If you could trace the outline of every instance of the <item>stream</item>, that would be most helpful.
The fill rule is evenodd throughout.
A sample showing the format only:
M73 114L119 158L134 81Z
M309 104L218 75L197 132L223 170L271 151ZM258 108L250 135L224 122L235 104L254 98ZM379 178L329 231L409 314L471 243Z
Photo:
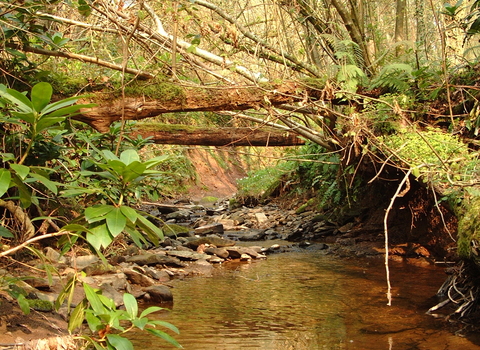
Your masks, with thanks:
M434 295L445 279L444 269L437 267L418 267L408 264L390 262L390 268L393 297L392 306L387 306L385 269L382 259L341 259L331 255L305 251L270 255L268 259L249 263L229 263L217 266L213 277L195 277L172 281L174 300L173 308L153 315L177 326L182 333L174 337L188 350L227 350L250 349L275 350L345 349L384 350L422 349L434 350L472 350L480 348L465 338L456 336L445 329L445 322L424 313L438 302ZM175 349L164 341L142 332L132 334L131 339L137 349Z

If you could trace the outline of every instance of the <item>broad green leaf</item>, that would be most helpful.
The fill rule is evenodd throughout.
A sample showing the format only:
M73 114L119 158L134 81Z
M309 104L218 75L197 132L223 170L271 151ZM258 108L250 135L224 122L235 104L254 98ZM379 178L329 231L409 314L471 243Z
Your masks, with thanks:
M140 158L136 150L132 149L127 149L120 154L120 159L124 164L128 165L133 162L136 161L140 161Z
M85 311L85 320L86 320L91 331L95 333L101 330L105 327L102 321L95 313L95 312L90 309L87 308Z
M120 209L125 217L132 223L135 223L139 214L138 214L136 210L130 207L126 206L120 206Z
M150 321L149 323L156 326L161 326L169 329L178 334L180 333L179 329L177 327L170 323L165 321L157 320L152 320L154 321Z
M0 97L2 97L6 99L16 105L22 112L26 113L33 112L34 110L33 106L30 100L23 94L13 89L5 89L7 90L0 89Z
M10 238L14 238L14 235L6 228L2 226L0 226L0 237Z
M115 350L134 350L133 344L126 338L123 337L117 334L107 334L107 338L109 343L112 345Z
M113 170L116 174L116 175L120 176L125 169L126 168L126 164L119 160L108 160L106 166L102 164L98 164L101 168L106 170L109 169Z
M41 112L45 115L54 112L63 108L66 107L70 106L74 104L80 99L86 96L75 96L73 97L67 98L50 104L45 107ZM80 106L85 106L83 105L77 105Z
M148 160L144 163L147 167L147 169L155 166L160 164L169 158L169 155L162 155Z
M104 306L105 306L111 310L115 310L116 307L115 302L114 300L105 296L101 294L97 294L98 297ZM113 318L114 317L113 312L112 315L109 317ZM124 311L119 310L122 312Z
M146 233L148 237L154 245L158 245L159 243L159 239L163 239L163 233L161 229L156 226L151 222L147 219L141 215L138 215L137 220L137 225Z
M106 224L102 224L93 228L91 228L89 232L88 231L86 235L86 239L98 252L102 247L107 248L113 240L112 236L107 228Z
M60 184L55 182L54 182L41 175L34 173L30 173L30 176L37 181L41 183L48 189L55 194L57 194L58 191L57 184Z
M11 114L13 115L13 116L25 122L33 125L34 123L35 125L36 118L36 114L35 114L31 112L24 113L16 112Z
M84 194L88 194L101 193L102 191L101 189L93 188L79 188L75 189L71 189L65 190L61 192L61 197L67 198L70 197L75 197Z
M0 168L0 197L4 195L6 193L10 186L11 178L11 174L9 170L2 168Z
M123 183L126 184L142 175L146 169L146 165L143 164L137 161L133 161L133 162L129 164L121 174Z
M85 218L88 222L99 217L103 217L115 208L114 206L108 205L97 205L86 208L84 212L85 216Z
M24 295L20 294L17 298L18 305L19 305L22 311L25 315L28 315L30 312L30 307L28 302Z
M98 315L102 315L103 314L107 311L104 306L99 297L93 288L86 283L83 283L83 286L87 300L88 300L93 311L94 312Z
M85 316L85 310L87 306L87 304L85 300L84 300L78 304L72 312L69 317L68 327L68 331L71 333L78 328L82 326Z
M125 308L131 319L136 318L138 314L138 304L136 298L132 295L128 293L123 294L123 299Z
M53 91L52 87L49 83L43 82L37 83L39 84L34 85L31 91L31 101L34 108L37 112L41 112L49 103L51 99Z
M84 104L82 105L76 105L64 107L56 110L48 114L48 117L70 117L78 114L81 113L81 109L91 108L96 106L96 104Z
M19 192L19 197L23 208L28 208L35 200L35 199L32 195L28 187L24 184L22 180L19 176L15 175L12 178L12 180Z
M113 208L106 216L106 223L109 230L113 237L115 237L122 232L125 227L127 222L127 218L124 215L120 208Z
M151 307L146 308L148 309L143 310L139 317L142 318L148 315L149 314L163 310L163 308L157 306L153 306Z
M16 173L20 179L25 180L30 171L30 167L24 165L16 164L10 164L11 169L13 169Z
M43 117L37 122L36 127L36 131L39 133L44 130L53 125L61 122L65 120L65 117Z
M79 232L87 232L89 231L85 226L77 224L68 224L62 227L63 232L64 231Z
M102 150L103 155L106 160L119 160L119 159L114 153L109 150Z
M148 244L148 243L143 235L137 230L131 227L127 226L124 230L128 233L130 237L138 247L142 247L142 243L146 245Z
M145 326L149 324L149 322L148 318L136 318L138 319L134 319L132 322L133 325L141 330L142 330L146 327Z
M146 328L147 331L152 334L163 339L174 346L178 348L183 348L173 337L166 333L162 331L156 329Z

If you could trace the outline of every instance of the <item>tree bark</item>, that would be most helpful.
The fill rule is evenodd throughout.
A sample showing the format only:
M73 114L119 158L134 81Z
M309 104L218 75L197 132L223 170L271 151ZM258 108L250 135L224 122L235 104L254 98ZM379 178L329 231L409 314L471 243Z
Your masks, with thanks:
M139 97L128 97L124 99L98 96L97 100L84 100L80 103L98 103L97 107L86 109L72 118L84 122L101 132L107 132L112 122L123 120L138 120L167 113L199 111L231 111L251 109L256 109L290 103L300 100L301 96L297 93L297 84L291 82L275 87L268 91L260 87L253 86L247 87L217 87L213 88L197 87L188 87L182 88L176 84L172 90L165 86L159 86L159 96L155 98L146 98L139 93ZM163 88L166 92L162 94Z
M151 124L146 127L138 125L137 129L129 135L135 138L138 134L145 138L150 136L154 142L158 144L189 145L218 146L258 146L262 147L271 146L295 146L305 144L304 140L299 138L296 133L268 128L249 128L245 127L239 128L230 127L214 128L193 128L189 126L182 127L177 124L173 130L171 124L163 128L160 126L152 131Z

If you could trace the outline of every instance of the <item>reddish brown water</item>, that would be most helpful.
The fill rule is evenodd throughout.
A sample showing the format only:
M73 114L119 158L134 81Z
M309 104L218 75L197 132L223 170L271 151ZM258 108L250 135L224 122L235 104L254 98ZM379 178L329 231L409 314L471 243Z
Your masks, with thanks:
M175 338L188 350L228 350L251 349L274 350L350 349L373 350L403 350L407 349L432 350L472 350L480 348L467 339L452 334L444 328L444 323L424 313L436 303L435 293L446 278L441 268L429 267L419 267L398 263L390 263L393 295L393 305L387 307L385 275L383 261L378 259L364 260L345 260L313 253L288 253L269 256L268 260L238 265L226 265L219 267L215 276L211 278L200 277L174 281L174 305L172 310L155 316L178 326L182 333ZM142 333L136 333L132 339L137 349L174 349L161 340Z

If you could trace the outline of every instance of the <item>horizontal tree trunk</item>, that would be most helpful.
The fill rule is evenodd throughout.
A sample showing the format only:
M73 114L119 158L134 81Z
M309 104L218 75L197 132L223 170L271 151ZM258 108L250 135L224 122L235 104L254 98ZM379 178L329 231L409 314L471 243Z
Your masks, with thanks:
M101 132L108 132L111 122L122 120L138 120L167 113L198 111L231 111L251 109L259 109L265 106L272 106L295 102L297 98L296 92L298 86L294 83L287 83L277 87L270 87L269 91L261 87L254 86L246 87L215 87L211 88L199 87L185 87L169 83L158 84L157 97L147 97L138 92L139 97L128 97L124 99L105 96L90 100L80 101L84 103L98 103L97 107L86 109L80 114L75 116L74 119L84 122Z
M145 138L150 136L154 142L158 144L191 145L216 146L258 146L262 147L269 146L292 146L301 145L306 142L295 134L291 132L269 128L254 129L245 127L199 128L195 128L190 126L183 128L177 125L172 130L171 126L164 130L160 127L153 131L150 124L147 129L142 129L142 125L139 125L137 130L133 131L130 136L135 138L138 134Z

